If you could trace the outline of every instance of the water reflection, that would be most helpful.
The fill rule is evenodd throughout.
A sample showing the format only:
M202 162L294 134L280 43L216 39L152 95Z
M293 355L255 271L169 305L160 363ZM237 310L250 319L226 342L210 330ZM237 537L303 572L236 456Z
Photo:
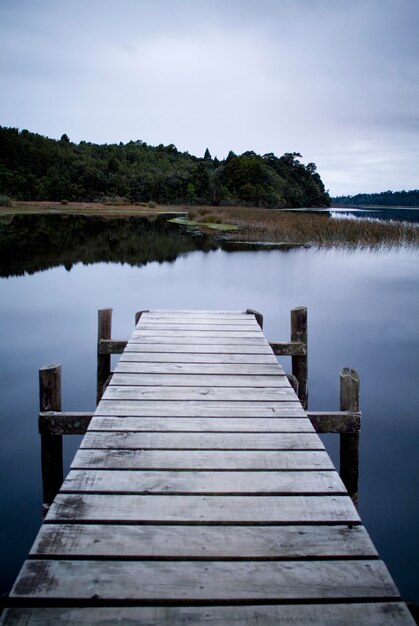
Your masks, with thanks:
M417 250L316 250L312 249L227 252L217 249L204 253L198 248L209 244L158 224L125 226L117 219L118 242L115 229L86 236L74 226L72 242L61 233L50 257L42 251L43 232L55 231L49 225L29 226L24 220L21 234L16 227L7 267L1 265L3 274L12 278L0 281L0 343L2 347L0 411L0 513L3 523L0 550L2 561L0 589L7 592L40 524L40 484L39 441L36 416L38 407L37 370L44 363L61 362L63 367L63 407L69 410L93 410L95 395L95 345L97 309L108 305L114 308L113 337L125 338L133 327L135 310L154 308L258 309L264 313L264 329L268 339L279 341L289 339L289 309L307 304L309 313L309 377L311 410L336 410L339 405L339 368L349 366L360 370L363 423L361 435L360 514L405 598L418 599L417 564L419 558L418 505L419 390L416 379L419 368L419 330L415 313L419 306L419 255ZM36 262L27 253L22 260L16 257L25 253L24 239L31 239L31 228L39 232L32 244ZM67 437L67 467L77 442ZM176 250L192 253L179 255L174 263L161 262L164 258L171 259ZM336 463L336 445L327 443ZM64 261L74 265L69 273L61 265ZM39 267L53 269L28 275ZM152 261L152 249L156 249L158 263ZM2 227L1 246L8 240ZM62 229L63 220L56 220L56 230ZM170 254L162 249L173 244ZM114 262L109 263L109 249Z
M399 221L404 222L419 223L419 209L411 208L378 208L368 207L370 208L352 207L348 206L347 208L342 208L334 207L327 212L334 218L351 219L368 219L384 221Z
M133 266L140 266L152 261L174 261L178 255L195 250L210 250L216 247L207 237L193 238L181 231L178 226L168 223L166 217L150 219L146 218L107 218L87 216L37 215L17 215L4 217L0 221L0 276L5 277L29 274L63 265L69 272L74 264L79 262L86 264L105 262L127 263Z

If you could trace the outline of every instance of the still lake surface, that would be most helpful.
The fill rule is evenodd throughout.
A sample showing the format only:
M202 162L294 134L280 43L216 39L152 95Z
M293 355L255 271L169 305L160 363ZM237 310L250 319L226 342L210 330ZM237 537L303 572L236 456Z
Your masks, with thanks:
M48 363L62 363L64 410L94 410L95 398L97 309L109 306L114 307L113 338L126 338L133 328L135 311L150 308L256 309L264 313L264 331L270 341L289 339L289 309L303 305L309 306L309 406L311 410L337 410L339 406L339 369L348 366L358 370L361 378L361 406L363 413L360 468L360 515L405 599L419 601L419 455L419 253L418 249L341 250L294 249L290 250L228 251L205 240L192 239L171 226L139 220L88 221L84 218L30 216L0 220L0 421L1 593L7 593L32 543L41 522L40 444L37 429L39 367ZM81 438L68 436L65 440L65 458L67 470ZM323 438L334 461L338 465L338 436L328 435ZM287 372L291 368L287 359L282 359Z

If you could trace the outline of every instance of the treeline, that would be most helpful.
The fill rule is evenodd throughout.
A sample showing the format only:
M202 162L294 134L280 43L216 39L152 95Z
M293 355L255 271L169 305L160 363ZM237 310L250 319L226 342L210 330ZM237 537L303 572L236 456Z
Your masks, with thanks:
M53 140L26 130L0 127L0 194L17 200L88 201L124 200L131 203L152 201L162 204L250 205L277 208L311 206L329 206L330 200L314 163L302 164L298 153L287 153L279 158L272 153L261 156L251 151L236 156L232 151L223 161L211 157L208 148L202 159L180 151L173 145L152 147L141 141L104 145L82 142L75 144L64 134L60 140Z
M394 192L389 190L381 193L365 194L359 194L352 196L339 196L332 198L332 203L342 205L366 205L397 206L408 206L415 207L419 206L419 190L415 190Z

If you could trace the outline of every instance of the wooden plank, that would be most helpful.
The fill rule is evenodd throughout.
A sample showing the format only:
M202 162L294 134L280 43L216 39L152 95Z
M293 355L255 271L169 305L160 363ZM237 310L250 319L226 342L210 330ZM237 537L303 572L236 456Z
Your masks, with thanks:
M224 562L174 561L147 561L29 560L24 565L21 574L10 593L12 598L26 597L33 598L88 600L97 597L107 600L121 600L151 602L176 602L189 603L213 601L225 601L243 603L259 600L266 601L285 601L339 599L345 600L367 598L399 599L399 594L383 563L379 560L327 561L269 561Z
M148 312L143 314L143 318L147 319L148 316L157 315L164 317L176 316L180 316L188 318L191 317L214 317L219 318L225 317L229 318L233 316L241 318L252 317L244 311L240 310L223 310L201 309L177 309L173 310L169 309L150 309Z
M7 609L1 622L2 626L56 626L60 624L67 626L102 626L106 624L134 624L138 626L181 626L187 625L219 626L224 625L239 626L260 624L264 626L275 626L289 624L293 626L354 626L416 626L405 604L397 602L371 602L336 604L328 602L320 604L292 604L229 606L207 606L199 607L173 606L157 607L153 606L133 607L83 607L23 608Z
M247 376L278 376L285 375L282 367L274 363L270 364L235 364L209 363L205 364L199 363L163 363L159 361L154 363L134 362L126 362L120 360L115 368L115 373L156 374L212 375Z
M283 559L338 558L377 558L377 553L364 527L343 525L333 526L231 526L133 525L43 524L29 555L38 558L108 558L181 559L256 559L270 560Z
M195 432L191 433L175 432L138 433L134 432L97 432L89 430L83 438L80 448L85 449L89 448L98 449L108 448L131 449L169 449L246 450L324 450L324 446L316 433L207 433Z
M126 346L134 346L138 344L145 345L152 344L167 345L185 345L193 347L208 344L217 345L225 350L229 351L231 346L250 346L257 347L262 346L271 349L266 339L258 334L247 337L238 337L237 334L231 337L199 336L192 335L190 336L171 333L171 331L166 331L167 334L151 335L143 335L139 334L131 336Z
M126 347L128 341L122 340L116 340L100 339L98 342L98 355L102 355L122 354Z
M102 400L99 405L96 414L106 416L180 417L205 417L224 416L228 417L244 415L265 417L282 417L284 413L288 416L306 415L299 402L274 402L259 404L252 402L235 402L187 401L167 401L163 402L155 401L115 400Z
M249 331L245 330L237 331L232 331L226 330L222 331L208 330L192 330L186 329L177 331L154 329L145 330L141 327L133 332L129 341L132 342L138 339L142 340L146 338L156 340L160 340L164 338L181 338L186 341L204 338L222 340L217 342L227 345L234 341L241 343L261 343L265 344L267 342L260 330ZM243 339L246 341L241 341Z
M71 413L65 412L51 411L49 412L40 412L39 417L38 426L40 434L62 435L67 434L85 434L89 424L93 416L93 413L81 413L77 412Z
M200 339L196 339L194 343L173 339L166 337L167 342L166 344L163 337L158 344L143 340L141 343L129 342L126 347L126 352L158 352L169 353L171 352L193 354L232 354L272 354L270 347L259 340L247 340L247 345L236 345L231 339L229 345L210 343L206 340L203 344Z
M300 495L288 496L211 496L191 495L187 496L76 494L63 494L59 493L50 508L46 520L50 522L58 522L71 521L75 523L159 523L182 524L260 524L264 525L277 524L355 524L360 522L358 514L349 496L334 495L314 496Z
M294 418L283 417L279 419L267 417L259 419L247 416L239 417L180 418L174 417L166 418L150 417L107 417L96 415L90 423L89 431L135 431L142 432L146 431L155 432L161 431L166 432L180 431L187 432L251 432L255 433L272 432L314 432L314 428L309 421L298 416ZM289 409L283 412L289 414Z
M179 322L180 321L172 322L165 321L153 322L144 322L139 325L136 331L134 331L134 335L141 334L145 331L152 331L158 336L163 332L169 331L173 333L180 334L194 332L212 332L223 333L227 332L228 334L238 332L251 332L253 337L254 334L261 335L261 329L255 320L243 321L226 324L225 322L219 322L217 323L205 321L195 321L192 323L187 321Z
M71 465L71 469L99 468L104 469L127 469L204 470L297 470L333 470L334 466L326 451L257 451L187 450L130 450L108 449L104 450L80 449L76 454Z
M113 470L92 469L88 470L70 470L60 490L61 493L70 493L81 492L85 493L182 495L186 494L225 495L243 495L330 494L345 494L346 490L336 471L228 471L148 470Z
M193 387L182 386L176 387L169 387L159 386L153 387L127 386L121 387L108 385L102 399L139 400L155 400L161 402L174 400L185 401L248 401L258 402L281 401L291 401L297 398L295 393L290 386L283 388L265 387L267 388L252 388L228 387L218 388L209 386Z
M361 413L359 412L339 411L341 412L309 412L308 416L317 433L355 433L360 431L361 425Z
M140 375L131 373L114 373L110 382L111 386L152 386L169 387L173 386L184 387L234 387L259 388L276 387L289 388L290 385L286 376L253 375L249 376L239 375L230 375L186 374L162 374L144 373Z
M307 344L302 342L294 341L289 342L268 342L275 355L280 356L303 356L307 355Z
M260 329L260 328L253 316L234 318L208 317L187 317L189 318L170 316L171 317L151 316L144 317L137 328L152 327L158 327L176 329L188 328L192 329L204 327L215 330L219 329L221 330L233 328L247 328Z
M242 354L238 353L232 354L221 354L217 352L209 353L191 353L186 351L183 353L168 352L162 351L158 353L146 352L138 347L131 346L132 350L124 352L119 359L119 363L127 362L144 363L174 363L179 364L183 363L194 364L253 364L270 364L274 365L278 363L272 352L266 351L262 354Z

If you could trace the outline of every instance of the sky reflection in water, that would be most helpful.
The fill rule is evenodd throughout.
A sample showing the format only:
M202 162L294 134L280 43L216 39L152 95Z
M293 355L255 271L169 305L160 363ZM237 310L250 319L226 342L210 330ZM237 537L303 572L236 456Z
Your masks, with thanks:
M63 407L69 410L93 410L95 399L95 350L97 310L110 305L114 309L113 338L125 338L133 329L135 311L150 308L258 309L265 315L265 334L270 341L289 339L289 309L306 304L309 310L309 403L311 410L338 409L339 396L338 381L340 367L355 367L361 375L361 404L362 408L360 514L405 598L419 601L417 585L419 489L418 463L419 427L418 412L419 330L417 322L419 299L419 253L409 250L368 251L310 250L239 252L231 253L219 250L188 252L170 262L150 262L141 268L119 263L75 264L69 272L63 266L34 274L0 279L1 396L0 435L1 516L3 521L1 593L8 591L40 525L41 488L37 418L38 405L37 370L46 363L59 362L63 368ZM66 437L67 468L80 439ZM337 436L325 437L332 457L337 463Z

